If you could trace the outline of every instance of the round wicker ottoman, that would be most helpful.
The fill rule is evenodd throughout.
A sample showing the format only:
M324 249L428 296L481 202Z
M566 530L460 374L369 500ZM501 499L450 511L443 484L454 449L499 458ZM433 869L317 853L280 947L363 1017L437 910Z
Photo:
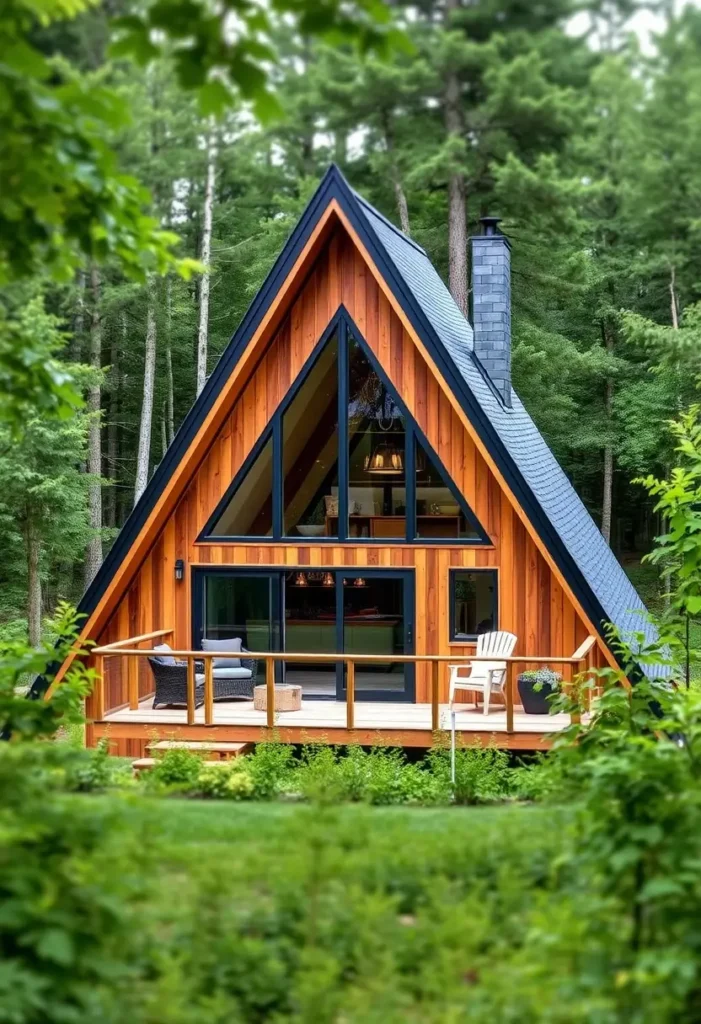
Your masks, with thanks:
M275 695L274 710L278 712L295 711L301 710L301 694L302 690L301 685L283 684L275 686ZM254 709L259 710L267 710L267 685L257 685L254 690Z

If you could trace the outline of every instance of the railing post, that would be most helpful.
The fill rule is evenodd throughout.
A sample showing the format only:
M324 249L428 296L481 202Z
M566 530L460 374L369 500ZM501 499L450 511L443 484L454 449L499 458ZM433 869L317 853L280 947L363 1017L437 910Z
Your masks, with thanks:
M266 683L267 728L273 728L275 723L275 675L274 660L267 656L265 660Z
M585 675L587 668L587 663L586 659L582 659L577 665L576 669L575 678L579 681L576 686L573 681L573 691L578 707L580 706L581 694L584 692L581 688L582 684L587 685L588 679ZM581 715L578 711L571 715L571 720L572 724L580 724L581 720Z
M105 709L105 682L104 678L105 664L105 658L101 655L94 655L95 665L96 679L93 691L93 720L100 721L104 719Z
M207 656L204 661L204 703L205 725L209 726L213 725L214 709L213 665L213 658Z
M507 665L507 676L505 692L506 700L506 730L507 734L513 734L514 730L514 714L513 691L513 685L514 663L508 660Z
M188 656L187 661L187 725L195 725L195 663L193 657Z
M434 733L438 731L439 727L439 695L440 663L435 659L431 665L431 728Z
M139 710L139 659L135 656L127 656L127 669L128 691L129 706L131 710Z
M354 729L355 725L354 720L355 688L355 665L352 659L348 659L346 666L346 725L349 730Z

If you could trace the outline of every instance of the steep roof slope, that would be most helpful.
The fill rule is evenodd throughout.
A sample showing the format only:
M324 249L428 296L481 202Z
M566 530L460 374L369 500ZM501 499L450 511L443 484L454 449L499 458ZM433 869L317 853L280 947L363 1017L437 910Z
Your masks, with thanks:
M423 249L403 234L355 192L354 197L367 223L416 300L464 384L485 415L535 500L594 594L606 619L624 630L643 630L651 635L644 604L520 400L512 388L512 408L505 406L488 380L473 351L473 331Z

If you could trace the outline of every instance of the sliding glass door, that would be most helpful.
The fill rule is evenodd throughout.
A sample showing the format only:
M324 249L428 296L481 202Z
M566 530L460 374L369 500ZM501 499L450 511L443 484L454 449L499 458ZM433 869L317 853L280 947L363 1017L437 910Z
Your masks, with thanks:
M381 660L370 662L357 662L355 668L355 700L374 701L414 701L414 676L413 665L393 660L393 656L413 654L413 574L407 572L347 574L339 573L340 626L341 644L338 649L350 654L379 655ZM346 700L346 671L340 671L338 678L338 699Z
M277 663L276 680L302 685L304 699L346 699L346 673L344 664L314 657L337 652L376 655L378 661L357 663L355 692L357 701L414 701L414 668L394 659L398 656L413 653L414 580L412 571L363 569L358 571L304 567L291 570L194 569L193 579L193 642L198 649L203 638L224 639L240 637L245 648L256 651L282 651L309 655L309 659ZM258 683L263 681L263 667L260 663Z
M195 569L193 579L193 642L196 649L200 649L204 638L220 640L241 638L243 648L255 651L279 651L281 647L281 597L280 576L278 572L268 573L250 572L226 569ZM257 683L264 682L264 666L259 662ZM281 679L281 668L276 675Z

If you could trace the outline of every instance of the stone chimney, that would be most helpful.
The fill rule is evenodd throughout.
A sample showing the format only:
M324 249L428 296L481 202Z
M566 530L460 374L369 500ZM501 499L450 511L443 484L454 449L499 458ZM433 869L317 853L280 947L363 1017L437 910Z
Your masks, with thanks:
M474 334L474 352L505 405L511 408L511 305L510 282L510 242L497 228L501 218L491 217L481 217L482 234L472 237L472 319Z

